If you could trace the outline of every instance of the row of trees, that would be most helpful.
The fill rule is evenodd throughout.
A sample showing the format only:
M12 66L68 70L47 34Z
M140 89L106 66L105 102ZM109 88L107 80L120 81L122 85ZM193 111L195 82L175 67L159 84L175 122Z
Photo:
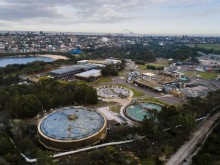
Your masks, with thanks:
M15 118L21 118L32 117L43 110L53 108L60 106L70 105L75 103L80 104L97 104L97 95L96 90L91 87L84 84L68 83L61 83L57 81L53 80L45 80L38 83L34 83L29 85L16 85L3 88L0 89L0 105L1 105L0 109L7 111Z
M165 68L163 67L157 67L153 65L147 65L147 69L152 70L163 70Z

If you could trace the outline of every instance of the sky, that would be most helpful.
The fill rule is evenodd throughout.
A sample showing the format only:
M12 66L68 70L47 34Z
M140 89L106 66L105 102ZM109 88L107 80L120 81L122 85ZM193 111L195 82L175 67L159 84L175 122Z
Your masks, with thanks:
M220 0L0 0L0 31L45 31L68 32L82 32L115 33L127 33L131 32L137 34L172 35L216 35L220 36Z

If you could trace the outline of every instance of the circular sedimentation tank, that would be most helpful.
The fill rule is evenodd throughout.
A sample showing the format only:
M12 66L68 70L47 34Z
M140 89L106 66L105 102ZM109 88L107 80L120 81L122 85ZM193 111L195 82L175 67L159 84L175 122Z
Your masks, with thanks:
M125 108L124 112L127 117L132 120L139 123L143 122L145 116L149 117L149 110L154 110L158 111L158 112L162 110L162 105L157 104L155 103L147 102L143 102L141 103L131 104L127 107Z
M128 89L121 86L112 85L109 85L105 86L97 87L97 92L98 96L104 98L108 99L121 98L125 98L132 97L133 93L132 91Z
M81 107L66 107L59 109L55 112L51 113L46 116L39 122L38 126L39 140L41 144L45 147L49 149L56 150L68 150L90 145L97 143L101 140L106 136L107 127L106 120L101 114L95 111Z

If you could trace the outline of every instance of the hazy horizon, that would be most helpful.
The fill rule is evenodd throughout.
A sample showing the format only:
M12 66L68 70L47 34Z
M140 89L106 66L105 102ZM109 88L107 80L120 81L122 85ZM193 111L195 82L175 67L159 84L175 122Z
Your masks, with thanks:
M198 35L190 34L154 34L136 33L132 34L128 33L119 33L103 32L105 33L97 32L76 32L60 31L45 31L41 30L37 31L28 30L22 31L23 30L14 31L10 31L2 30L4 31L0 31L0 33L25 33L30 32L41 33L39 32L55 34L60 33L68 34L79 35L114 35L118 36L116 35L134 36L151 36L160 37L158 36L164 37L168 36L169 37L179 37L183 36L194 37L220 37L220 34L214 35L196 34Z
M207 36L220 36L220 25L219 21L220 15L220 0L179 0L178 2L173 0L150 0L146 1L136 0L104 0L106 1L98 0L86 0L82 1L78 0L70 1L72 0L53 0L52 2L48 0L0 0L0 31L42 31L84 33L131 33L149 35L184 35Z

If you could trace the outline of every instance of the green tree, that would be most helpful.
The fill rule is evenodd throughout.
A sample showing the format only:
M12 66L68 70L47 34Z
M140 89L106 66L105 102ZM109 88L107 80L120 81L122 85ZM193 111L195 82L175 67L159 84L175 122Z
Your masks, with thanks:
M20 96L21 95L16 95L10 98L6 104L6 108L5 109L9 112L10 112L13 117L18 118L22 118L33 117L41 110L41 106L40 102L34 94L28 94L30 95L26 95Z
M45 151L39 150L37 154L37 165L55 165L55 163L53 163L52 157L52 153L48 151Z
M108 76L117 76L118 74L118 70L117 72L116 67L113 63L113 65L109 65L104 68L102 68L101 72L103 76L107 77Z
M3 155L8 153L13 150L14 146L10 140L10 138L8 136L4 135L0 135L0 155Z

